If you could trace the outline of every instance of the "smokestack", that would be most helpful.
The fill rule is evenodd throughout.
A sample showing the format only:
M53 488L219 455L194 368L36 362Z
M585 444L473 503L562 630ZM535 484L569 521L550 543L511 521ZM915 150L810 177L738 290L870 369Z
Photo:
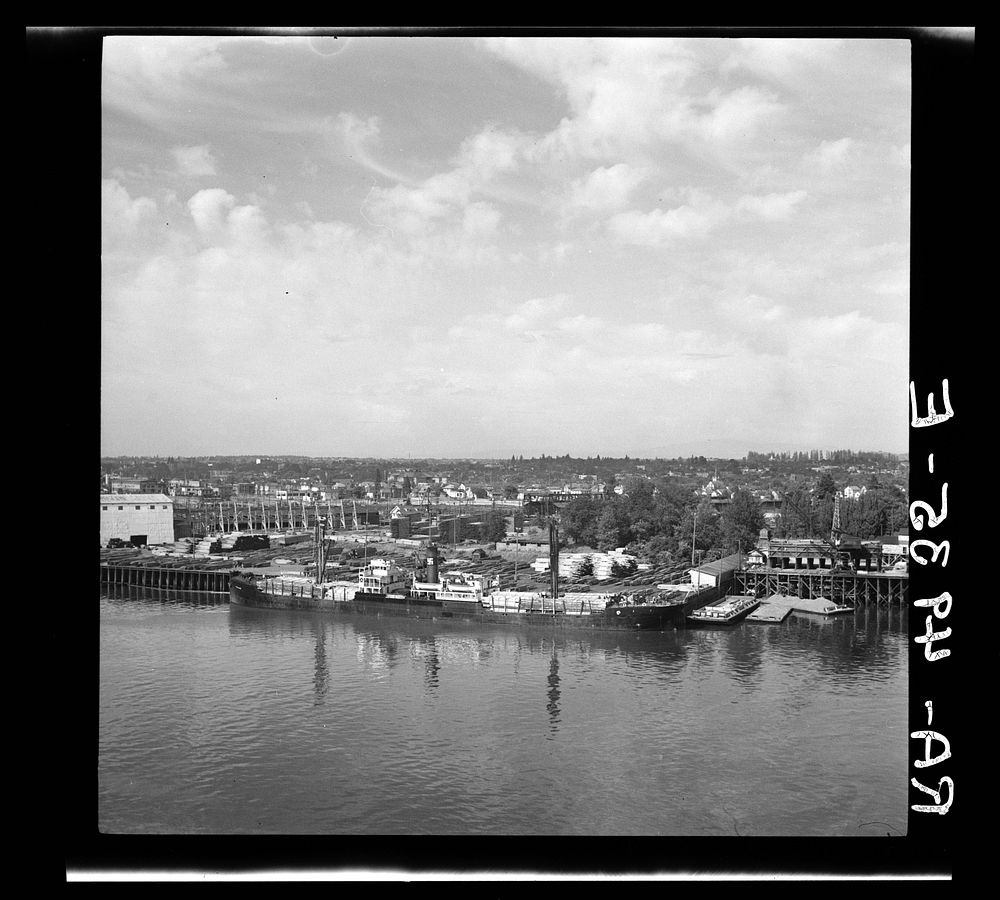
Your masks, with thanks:
M432 543L429 548L426 560L426 579L428 583L436 583L438 580L438 562L437 549L436 545Z
M558 596L559 557L558 536L558 531L554 520L550 520L549 527L550 553L551 593L554 601Z

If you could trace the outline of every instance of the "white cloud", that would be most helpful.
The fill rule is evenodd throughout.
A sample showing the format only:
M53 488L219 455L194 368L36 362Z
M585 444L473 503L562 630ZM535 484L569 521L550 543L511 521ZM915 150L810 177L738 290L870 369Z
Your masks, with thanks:
M141 222L154 216L157 211L156 201L146 197L138 197L133 199L122 185L113 179L105 179L102 183L102 226L106 236L113 234L121 235L131 233Z
M111 36L104 37L102 55L102 102L150 120L162 119L166 107L173 109L202 93L201 86L208 80L217 80L226 72L226 65L220 48L233 38L224 37L152 36Z
M210 149L207 145L186 147L175 147L171 151L180 174L188 176L214 176L217 172L217 163Z
M729 92L713 91L706 96L710 111L694 118L691 127L702 137L710 141L746 140L755 137L758 130L769 120L783 109L775 94L752 86L745 86Z
M567 202L570 209L594 211L605 211L618 208L627 203L630 194L644 178L644 173L625 163L619 163L609 167L600 167L591 171L584 177L576 179L571 183L569 197Z
M493 235L496 231L501 218L499 211L493 205L483 202L475 202L465 208L463 218L463 230L468 234L483 237Z
M806 66L826 67L832 64L844 45L844 40L828 38L797 38L739 38L729 42L730 53L722 65L722 71L729 73L741 69L762 76L768 76L783 80L793 79Z
M806 158L807 165L816 166L822 173L828 173L833 170L841 168L847 163L850 155L855 146L855 140L846 137L833 141L824 141L814 150L809 153Z
M580 314L575 316L563 318L556 323L556 327L563 332L583 336L594 336L602 333L606 323L602 318Z
M238 245L247 246L253 244L259 244L266 240L269 229L268 222L259 207L252 205L242 205L231 210L227 218L227 225L230 236Z
M611 235L622 243L653 247L660 246L674 239L697 238L703 237L728 215L723 205L712 200L700 192L696 192L690 203L667 210L655 209L645 214L634 210L617 214L609 219L608 226Z
M806 196L806 191L798 190L782 194L774 193L762 196L747 195L739 198L735 206L738 211L749 213L754 217L769 221L773 221L788 218L797 206Z
M519 330L537 326L546 320L552 320L566 305L569 299L564 295L554 295L556 296L534 298L523 302L516 307L515 311L503 319L503 325L507 328L513 330Z
M121 173L102 185L106 241L122 237L106 255L102 300L109 342L105 370L109 418L119 417L119 437L132 429L133 394L188 388L207 403L236 373L247 389L241 415L248 441L279 423L316 453L379 452L402 445L435 453L481 451L503 439L528 452L553 452L557 435L573 453L662 444L664 432L706 436L705 427L757 435L773 412L803 434L850 436L879 419L887 384L905 371L906 223L908 132L891 108L902 92L866 77L880 72L878 55L852 44L850 53L789 45L734 47L730 41L620 40L486 41L492 53L520 68L513 85L497 83L497 59L460 71L469 47L414 76L413 42L378 44L379 66L371 68L375 43L323 63L328 83L317 81L318 56L304 51L279 63L282 44L232 49L213 40L180 48L169 61L150 51L110 55L105 173ZM468 446L431 445L443 422L478 423L486 407L486 425L444 430L468 436ZM209 443L229 440L224 407L212 407L219 423L192 418ZM845 386L843 409L808 405L832 383ZM426 88L458 91L452 109L437 95L430 116L419 102ZM350 447L337 428L303 412L321 405L334 423L353 422ZM176 447L165 424L142 420L165 453ZM371 347L381 340L395 364L371 367ZM862 121L854 118L858 98L876 97ZM296 66L305 59L310 81L296 81ZM251 343L255 366L240 368ZM292 450L274 430L276 451ZM212 179L194 185L178 174Z
M332 143L334 152L339 156L350 158L360 165L381 176L400 183L410 183L410 179L403 174L387 166L376 157L381 141L381 128L379 118L373 115L363 118L349 111L343 111L338 114L332 124L326 121L320 129L326 139Z
M704 157L721 153L728 145L739 146L754 139L762 126L785 109L775 92L757 85L707 89L700 75L706 67L723 61L725 42L655 39L565 39L553 41L516 39L487 40L484 45L504 59L558 85L570 109L558 125L531 148L530 155L537 161L562 162L598 158L624 160L645 158L657 148L667 145L681 146Z
M235 206L235 198L226 191L220 188L211 188L199 191L189 199L187 205L190 213L199 232L204 236L213 236L223 231L226 213Z

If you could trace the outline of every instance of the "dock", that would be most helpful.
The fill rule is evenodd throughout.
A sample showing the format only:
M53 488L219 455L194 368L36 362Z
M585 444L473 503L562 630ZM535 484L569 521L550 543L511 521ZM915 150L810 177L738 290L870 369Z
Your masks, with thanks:
M230 575L234 568L232 562L209 560L197 563L156 558L130 556L117 558L102 558L100 565L100 582L102 586L119 586L169 589L176 591L228 594Z
M824 615L846 614L845 606L836 604L824 597L804 598L776 594L762 600L762 606L766 607L769 612L776 614L781 610L786 610L785 615L794 612L810 613ZM847 610L854 609L847 606Z
M791 607L778 604L774 604L763 601L758 608L747 616L747 621L763 622L768 623L780 623L792 613Z
M904 571L879 571L865 572L833 571L826 569L785 569L756 567L737 570L734 577L734 592L764 597L783 595L791 597L830 598L833 602L857 607L869 603L880 605L908 605L908 573Z

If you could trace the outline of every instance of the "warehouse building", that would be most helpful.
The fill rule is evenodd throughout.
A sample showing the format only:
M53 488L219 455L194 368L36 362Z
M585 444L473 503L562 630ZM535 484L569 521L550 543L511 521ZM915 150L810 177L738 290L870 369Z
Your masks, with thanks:
M109 540L117 538L137 546L174 543L173 499L163 494L101 494L100 529L102 547L106 546Z
M732 554L732 555L689 569L690 580L692 585L697 588L726 586L733 581L736 570L741 566L741 554Z

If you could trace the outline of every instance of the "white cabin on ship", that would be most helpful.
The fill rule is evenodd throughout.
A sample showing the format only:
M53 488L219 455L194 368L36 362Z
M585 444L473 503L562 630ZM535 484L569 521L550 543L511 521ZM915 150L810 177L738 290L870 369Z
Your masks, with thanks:
M379 594L386 594L404 591L408 586L405 572L391 561L379 558L373 560L359 572L358 588L360 592Z

